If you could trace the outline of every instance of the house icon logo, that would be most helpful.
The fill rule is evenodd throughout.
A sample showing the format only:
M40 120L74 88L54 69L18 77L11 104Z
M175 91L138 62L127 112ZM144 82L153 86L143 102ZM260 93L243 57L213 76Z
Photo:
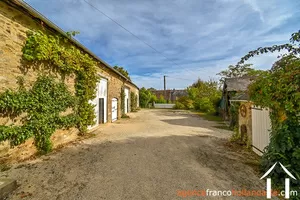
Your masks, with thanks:
M289 178L285 178L285 198L288 199L289 199L290 195L290 180ZM271 178L267 178L267 191L266 196L267 194L267 199L271 199ZM279 163L281 167L284 171L289 177L294 179L295 180L297 179L282 165L279 161L278 164ZM277 164L277 162L276 163L259 179L263 179L270 174Z

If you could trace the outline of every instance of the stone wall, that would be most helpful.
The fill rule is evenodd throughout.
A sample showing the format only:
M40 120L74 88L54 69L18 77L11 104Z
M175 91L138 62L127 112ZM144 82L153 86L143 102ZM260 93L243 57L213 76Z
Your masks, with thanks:
M22 60L22 48L26 40L26 32L30 30L41 30L45 32L57 33L53 29L49 27L44 23L39 20L35 19L23 9L9 5L4 1L0 1L0 82L0 93L8 89L16 89L18 86L16 80L17 77L22 76L25 82L25 85L28 89L36 79L38 72L40 71L26 68L26 62ZM118 98L118 118L121 118L121 89L126 79L107 67L102 63L95 59L98 64L98 70L100 75L108 80L108 117L108 122L111 122L111 102L112 98ZM36 152L31 138L23 144L11 149L8 142L0 142L0 159L5 157L5 156L23 159L30 156ZM52 139L54 148L60 145L77 139L78 132L75 128L68 130L58 130L52 135L51 139ZM70 91L74 92L74 76L66 77L65 81ZM3 118L0 117L0 125L8 125L13 123L13 119ZM58 74L54 74L50 71L44 71L47 73L56 76L60 78ZM136 90L139 90L130 84L128 85ZM38 66L42 69L42 66Z

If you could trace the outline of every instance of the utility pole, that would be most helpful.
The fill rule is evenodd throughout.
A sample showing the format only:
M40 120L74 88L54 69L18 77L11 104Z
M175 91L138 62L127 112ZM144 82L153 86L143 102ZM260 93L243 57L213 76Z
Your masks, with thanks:
M166 76L164 74L164 97L166 100Z

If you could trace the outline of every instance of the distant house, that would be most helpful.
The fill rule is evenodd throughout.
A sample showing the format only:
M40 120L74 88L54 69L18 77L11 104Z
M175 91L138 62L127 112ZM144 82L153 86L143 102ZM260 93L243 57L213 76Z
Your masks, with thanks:
M222 101L221 106L222 113L225 120L228 120L230 116L229 110L230 110L231 103L230 102L234 100L235 101L247 101L249 100L249 96L247 91L249 85L253 79L253 77L247 76L243 76L245 77L230 78L226 78L224 82L223 89Z
M151 89L151 92L156 95L157 98L160 98L162 95L164 98L164 99L171 103L173 103L179 98L185 96L189 95L188 94L186 90L174 90L176 89L170 90L159 90Z
M270 139L271 119L270 121L269 110L266 108L261 108L254 105L250 100L248 92L248 87L255 77L244 76L246 77L232 78L227 78L224 82L222 102L221 106L224 119L230 121L230 125L238 128L240 136L240 142L247 145L252 147L253 151L259 155L262 155L266 146L268 146ZM230 112L231 109L236 111L236 115L232 116L232 112Z

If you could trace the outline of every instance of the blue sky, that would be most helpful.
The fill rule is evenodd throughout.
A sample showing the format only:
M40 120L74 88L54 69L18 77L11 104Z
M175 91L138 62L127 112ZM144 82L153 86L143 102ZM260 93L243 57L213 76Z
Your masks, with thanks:
M128 70L133 81L140 87L153 87L159 89L163 89L163 75L167 75L167 88L185 88L199 78L206 80L212 78L218 80L216 73L226 69L228 65L237 63L241 57L251 50L268 45L287 43L292 33L298 31L300 26L300 1L296 0L163 0L86 0L90 3L124 26L144 41L152 46L164 55L159 54L125 31L82 0L24 0L29 4L65 31L81 31L75 38L109 64L122 66ZM279 54L275 53L261 56L249 60L257 69L269 69Z

